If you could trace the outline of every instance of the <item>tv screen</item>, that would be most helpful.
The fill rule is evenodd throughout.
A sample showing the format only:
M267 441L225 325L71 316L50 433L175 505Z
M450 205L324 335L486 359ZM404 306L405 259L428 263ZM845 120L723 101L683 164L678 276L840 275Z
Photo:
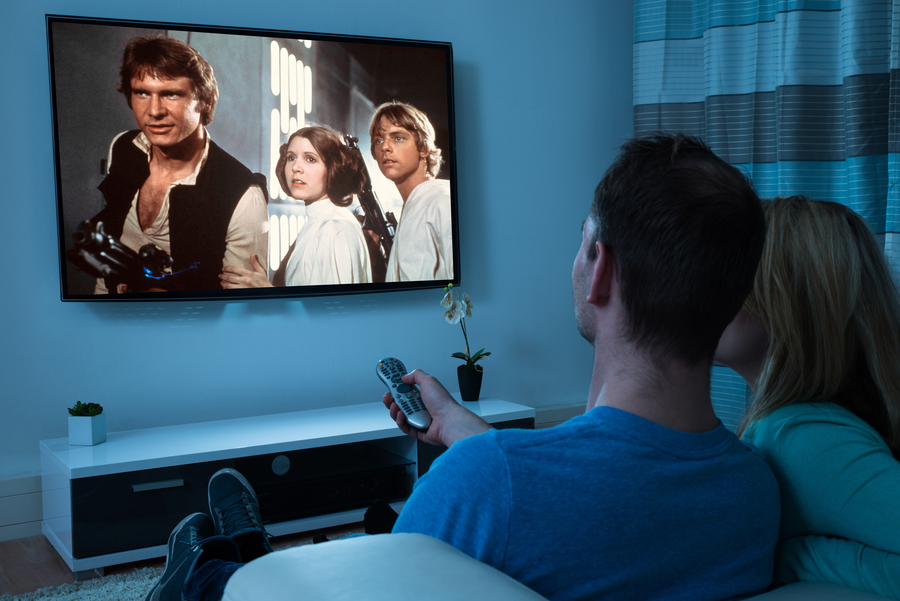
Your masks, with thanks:
M47 15L62 301L235 299L343 294L441 287L459 281L452 45L442 42Z

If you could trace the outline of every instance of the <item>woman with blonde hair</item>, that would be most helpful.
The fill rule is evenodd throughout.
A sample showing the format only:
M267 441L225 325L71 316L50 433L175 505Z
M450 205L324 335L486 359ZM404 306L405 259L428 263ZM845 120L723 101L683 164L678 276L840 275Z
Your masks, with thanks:
M759 448L769 462L781 486L782 522L775 568L775 585L802 580L826 581L900 600L900 343L900 295L882 251L864 219L841 204L793 196L764 202L768 235L754 287L741 312L723 334L714 359L734 369L748 382L755 396L737 433Z

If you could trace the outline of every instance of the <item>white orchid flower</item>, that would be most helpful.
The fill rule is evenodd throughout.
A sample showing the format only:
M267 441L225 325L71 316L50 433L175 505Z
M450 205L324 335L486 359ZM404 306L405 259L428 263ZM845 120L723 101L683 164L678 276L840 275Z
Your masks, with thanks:
M473 304L470 297L467 293L463 293L462 298L465 305L465 317L472 317L472 312Z
M459 303L453 300L450 305L444 313L445 320L452 325L458 324L463 317L464 317L465 313L463 306Z
M441 306L448 310L454 303L454 299L452 294L452 290L448 290L441 302Z

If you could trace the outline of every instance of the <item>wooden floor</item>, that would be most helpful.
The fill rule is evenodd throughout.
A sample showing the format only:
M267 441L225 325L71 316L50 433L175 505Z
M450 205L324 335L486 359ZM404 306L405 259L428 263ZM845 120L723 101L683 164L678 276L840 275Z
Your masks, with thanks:
M76 582L68 567L43 535L14 541L0 542L0 595L8 594L17 595L32 592L45 587ZM310 543L317 531L279 537L272 539L272 545L275 550ZM156 559L105 568L105 575L126 573L144 567L165 567L165 558ZM336 527L322 531L330 540L343 537L349 534L363 531L362 523Z

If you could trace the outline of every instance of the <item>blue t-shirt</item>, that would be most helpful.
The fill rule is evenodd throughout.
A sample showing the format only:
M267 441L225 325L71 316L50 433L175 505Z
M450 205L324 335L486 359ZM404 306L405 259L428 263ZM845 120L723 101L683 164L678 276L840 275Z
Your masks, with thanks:
M680 599L693 601L737 599L763 592L772 580L773 554L778 535L780 509L778 484L763 457L720 425L707 433L688 433L672 430L621 410L600 406L555 428L541 430L495 430L460 441L440 457L417 483L393 530L431 535L498 569L554 601L589 599Z

